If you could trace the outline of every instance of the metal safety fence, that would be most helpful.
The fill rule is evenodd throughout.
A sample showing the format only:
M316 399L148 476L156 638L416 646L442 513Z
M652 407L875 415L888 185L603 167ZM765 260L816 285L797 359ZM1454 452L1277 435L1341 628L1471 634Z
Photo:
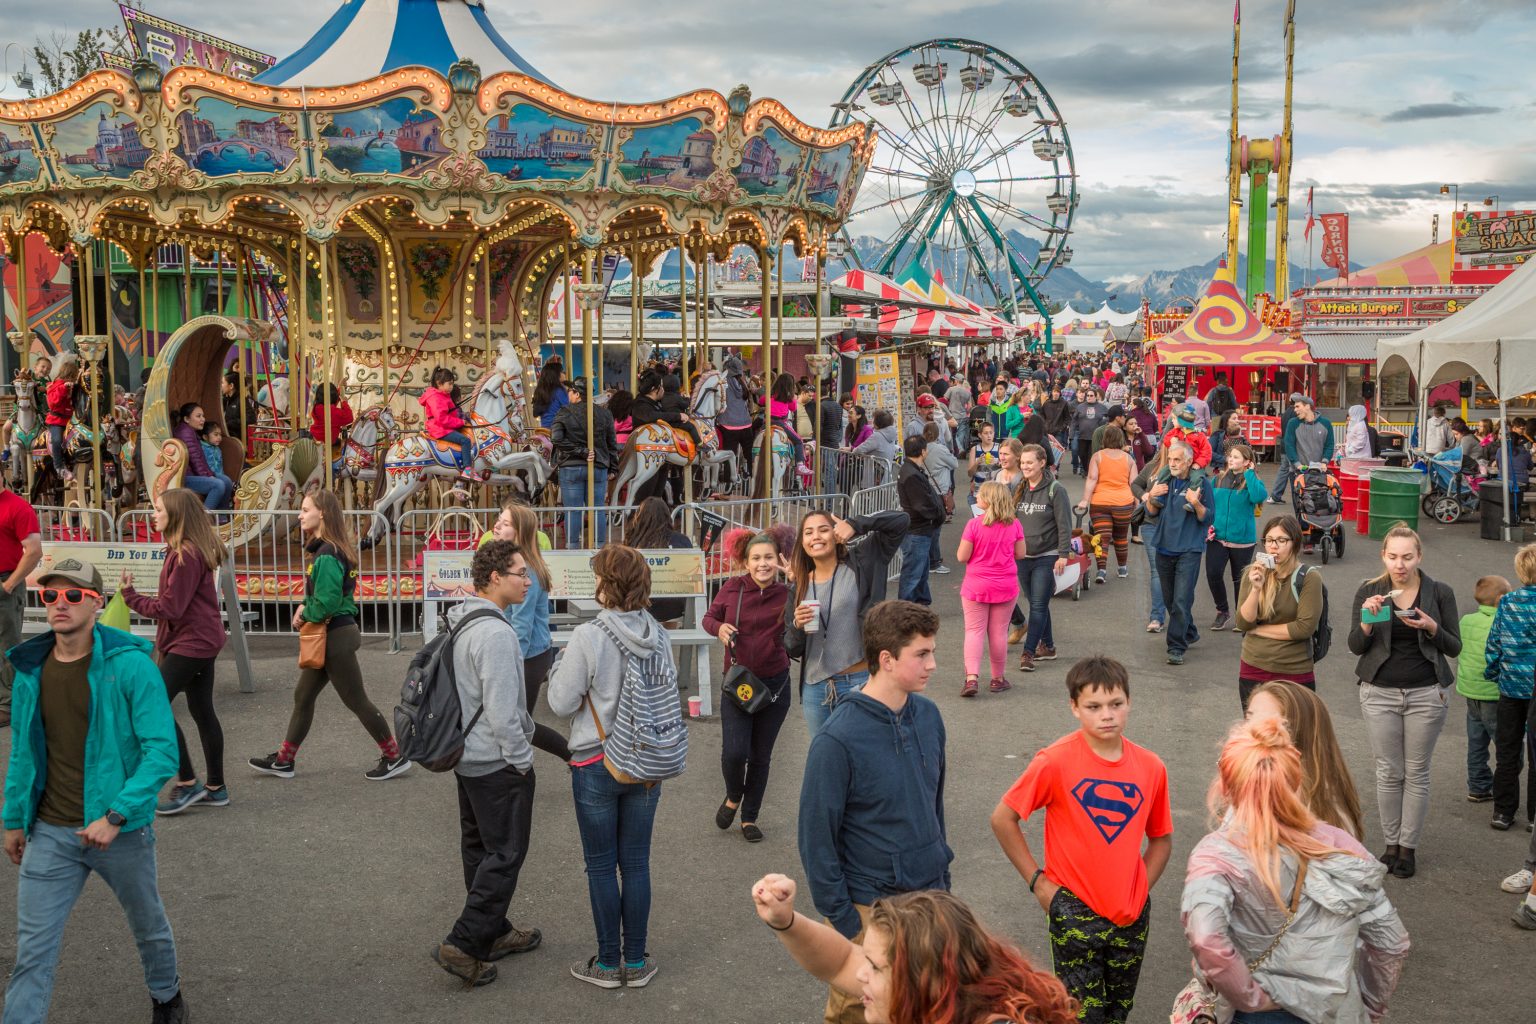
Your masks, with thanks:
M852 515L863 516L885 511L900 510L900 503L896 482L891 482L875 487L862 490L854 494L852 500ZM898 579L902 564L902 554L898 549L891 561L888 579Z
M63 542L111 543L117 539L114 523L109 513L101 509L46 506L33 506L39 520L41 535L44 541Z
M861 454L830 447L822 446L820 450L822 479L821 486L824 493L838 493L851 495L861 490L879 486L895 479L895 470L892 460L867 454Z
M738 528L760 531L781 523L797 528L802 516L811 511L828 511L843 519L853 514L851 497L842 493L787 496L768 499L732 499L680 505L673 513L673 521L677 530L708 554L706 561L706 581L712 585L733 573L729 558L720 546L720 542L731 529Z

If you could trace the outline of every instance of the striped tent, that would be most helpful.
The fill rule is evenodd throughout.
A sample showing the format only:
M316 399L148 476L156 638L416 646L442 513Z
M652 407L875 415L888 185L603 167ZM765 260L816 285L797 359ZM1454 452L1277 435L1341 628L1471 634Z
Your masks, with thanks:
M1319 282L1313 287L1320 289L1362 288L1369 287L1444 286L1450 285L1454 252L1452 241L1447 241L1426 246L1382 263L1351 273L1348 279L1337 277Z
M403 67L422 66L445 74L458 59L475 60L484 76L505 71L518 72L553 85L533 67L494 29L482 0L346 0L319 31L299 49L254 80L261 84L286 87L343 85L363 81Z
M859 333L911 338L933 337L940 338L984 338L1005 339L1013 336L1014 328L1004 322L988 320L965 314L930 308L906 308L895 306L884 306L873 311L874 315L855 317L855 328Z

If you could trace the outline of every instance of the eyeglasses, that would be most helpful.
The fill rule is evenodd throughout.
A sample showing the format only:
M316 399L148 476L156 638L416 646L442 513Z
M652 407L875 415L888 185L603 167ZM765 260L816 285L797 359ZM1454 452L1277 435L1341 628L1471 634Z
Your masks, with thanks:
M1267 537L1263 539L1266 546L1285 546L1293 543L1289 537L1281 536L1283 537Z
M42 589L40 596L44 605L51 606L59 603L61 599L69 605L78 605L86 598L101 599L101 594L94 590L79 588L60 589L52 588Z
M501 575L520 578L524 580L530 579L530 575L529 571L526 567L522 570L504 573Z

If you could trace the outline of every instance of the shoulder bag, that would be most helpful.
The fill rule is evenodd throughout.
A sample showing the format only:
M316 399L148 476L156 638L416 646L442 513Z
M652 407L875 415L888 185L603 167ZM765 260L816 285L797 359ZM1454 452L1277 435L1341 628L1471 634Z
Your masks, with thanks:
M1227 1024L1233 1017L1233 1009L1198 977L1191 980L1176 997L1170 1017L1170 1024ZM1300 905L1307 866L1303 864L1296 879L1286 919L1276 936L1265 950L1247 964L1249 971L1253 972L1263 965L1276 949L1293 922Z
M739 663L733 663L727 669L722 680L721 689L724 699L732 703L742 712L751 715L777 702L778 697L754 672ZM744 585L738 592L735 626L738 632L745 589Z
M298 632L299 640L299 655L298 664L300 669L321 669L325 665L328 629L328 620L318 623L305 621L301 624Z

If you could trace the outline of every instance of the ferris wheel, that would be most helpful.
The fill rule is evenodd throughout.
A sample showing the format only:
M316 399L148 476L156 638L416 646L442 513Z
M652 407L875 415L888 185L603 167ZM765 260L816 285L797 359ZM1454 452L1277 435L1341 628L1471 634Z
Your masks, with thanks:
M864 69L834 108L833 127L857 120L873 123L878 131L878 148L843 232L851 262L883 274L900 273L915 261L929 272L941 272L948 286L984 303L1016 314L1038 305L1036 288L1052 269L1071 262L1070 229L1078 198L1075 162L1065 121L1039 79L1016 59L986 44L964 39L936 39L897 50ZM851 235L881 238L880 245L861 254Z

